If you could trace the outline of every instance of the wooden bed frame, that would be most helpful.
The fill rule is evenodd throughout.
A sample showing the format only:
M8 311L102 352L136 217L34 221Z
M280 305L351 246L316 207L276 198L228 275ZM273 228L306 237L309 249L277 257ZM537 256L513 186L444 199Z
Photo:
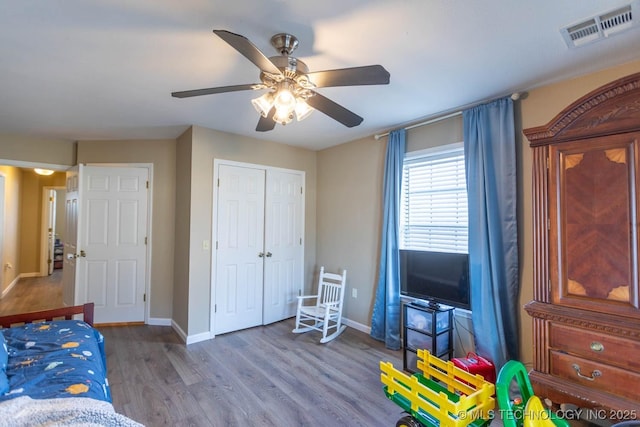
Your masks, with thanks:
M93 327L94 303L86 303L86 304L42 311L3 316L0 317L0 327L4 328L8 328L16 324L20 324L31 323L39 321L49 321L63 318L70 321L74 315L82 314L84 322L85 322Z

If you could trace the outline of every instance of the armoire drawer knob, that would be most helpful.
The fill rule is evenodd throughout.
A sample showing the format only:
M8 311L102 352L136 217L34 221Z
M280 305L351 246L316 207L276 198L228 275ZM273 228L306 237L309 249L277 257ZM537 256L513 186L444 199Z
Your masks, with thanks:
M590 348L591 350L596 352L600 352L604 351L604 346L602 343L595 341L590 344Z

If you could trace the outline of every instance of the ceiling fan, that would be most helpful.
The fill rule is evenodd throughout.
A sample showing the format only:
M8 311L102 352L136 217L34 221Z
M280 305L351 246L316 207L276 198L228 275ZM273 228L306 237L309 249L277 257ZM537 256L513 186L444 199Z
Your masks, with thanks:
M273 130L277 122L283 125L291 122L295 116L299 122L307 117L314 109L318 110L348 127L358 126L363 120L361 117L315 91L316 88L361 85L377 85L388 84L390 80L390 73L380 65L375 65L313 72L309 72L307 65L302 61L290 55L298 45L297 37L283 32L271 37L271 43L281 56L267 57L244 36L223 30L212 31L248 59L260 69L260 83L236 85L175 92L171 93L173 97L182 98L237 91L268 89L267 93L250 101L261 115L255 130L263 132Z

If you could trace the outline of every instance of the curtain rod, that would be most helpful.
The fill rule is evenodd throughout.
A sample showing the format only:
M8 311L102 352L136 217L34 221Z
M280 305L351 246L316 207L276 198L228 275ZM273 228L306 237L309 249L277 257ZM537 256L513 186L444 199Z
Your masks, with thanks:
M424 121L408 126L404 127L405 130L409 130L415 128L431 124L454 117L461 115L464 110L489 102L494 99L500 99L498 98L494 98L492 99L466 105L462 107L455 111L438 116L433 117ZM515 101L521 98L522 93L516 92L510 95L511 99ZM381 134L375 134L374 139L378 140L383 137L388 136L390 132L386 132Z

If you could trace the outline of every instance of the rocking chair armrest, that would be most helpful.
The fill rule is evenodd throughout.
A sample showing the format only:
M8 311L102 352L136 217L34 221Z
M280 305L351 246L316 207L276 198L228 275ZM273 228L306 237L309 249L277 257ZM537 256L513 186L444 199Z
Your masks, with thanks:
M296 297L300 300L305 299L316 298L319 296L317 295L301 295L303 296L298 296Z

